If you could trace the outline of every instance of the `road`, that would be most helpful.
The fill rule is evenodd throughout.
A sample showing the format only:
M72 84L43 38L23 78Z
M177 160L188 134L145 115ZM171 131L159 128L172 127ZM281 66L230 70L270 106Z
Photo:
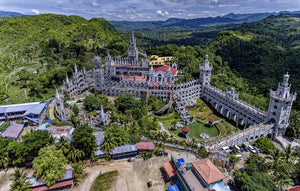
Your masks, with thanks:
M49 116L51 120L55 119L54 112L54 108L55 98L50 105L49 103Z

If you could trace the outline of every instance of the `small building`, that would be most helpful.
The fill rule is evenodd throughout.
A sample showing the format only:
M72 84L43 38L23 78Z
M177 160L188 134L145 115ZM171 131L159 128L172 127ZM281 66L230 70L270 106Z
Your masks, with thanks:
M139 142L141 143L137 143L136 145L139 153L147 151L150 152L154 150L154 146L153 142Z
M170 161L163 163L164 175L165 178L166 176L166 180L169 181L174 177L176 176L176 170L172 162L173 161Z
M208 118L208 122L210 126L214 125L215 120L210 118L209 120Z
M47 184L41 180L37 180L34 176L25 180L25 182L28 182L32 184L30 188L33 190L31 191L38 191L57 190L68 190L72 189L74 174L74 169L72 168L66 170L63 177L55 182L56 183L50 186L47 186Z
M72 134L74 130L75 129L71 126L64 126L58 127L52 126L46 129L48 130L48 131L51 136L52 136L58 140L63 136L68 140L71 140Z
M185 126L181 128L181 129L185 136L188 136L186 135L190 132L190 128Z
M137 147L136 145L132 145L126 144L128 145L124 145L116 147L111 150L111 153L112 159L119 159L123 158L132 157L136 156L138 153Z
M174 58L172 56L168 56L160 57L157 55L152 55L151 54L150 59L149 65L154 67L154 68L162 66L166 64L170 64L173 60Z
M24 123L18 124L20 123L17 123L9 125L6 129L1 135L2 137L7 138L9 137L13 139L13 140L17 140L21 134L22 131L24 126Z
M30 102L32 103L13 104L0 106L0 121L7 121L24 120L34 124L39 124L40 122L43 118L47 110L48 105L47 103L35 102Z
M223 173L207 158L192 163L193 167L193 171L201 181L201 183L205 184L207 188L208 187L217 182L219 182L226 178L225 177Z
M98 157L99 158L105 158L106 156L106 152L104 152L100 149L98 149L94 151L94 156Z

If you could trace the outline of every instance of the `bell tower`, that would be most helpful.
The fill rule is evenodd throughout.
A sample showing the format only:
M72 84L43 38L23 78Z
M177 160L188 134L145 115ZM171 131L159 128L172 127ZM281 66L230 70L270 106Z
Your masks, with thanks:
M200 83L202 88L207 85L210 85L211 77L211 72L213 68L213 66L210 66L208 58L208 55L206 55L205 58L204 62L203 60L203 65L201 65L199 66L200 72L200 77L199 75Z
M297 93L290 94L290 90L291 86L288 82L289 78L289 74L287 72L284 76L283 82L278 84L278 87L276 91L270 90L270 99L267 118L267 122L274 123L274 130L272 136L273 139L279 135L284 135L286 129L289 125L289 118L293 102L294 101L296 100Z
M138 59L138 50L136 46L136 41L134 37L134 33L132 31L132 36L130 42L130 46L128 52L128 58L129 64L134 65L137 63Z

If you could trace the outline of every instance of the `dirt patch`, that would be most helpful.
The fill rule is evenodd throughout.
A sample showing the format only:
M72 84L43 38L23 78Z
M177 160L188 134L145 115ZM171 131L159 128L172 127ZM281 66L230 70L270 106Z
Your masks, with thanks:
M161 176L160 169L163 163L170 160L169 155L164 157L154 157L148 160L138 159L133 159L133 162L128 162L126 159L117 161L107 162L101 162L97 164L92 167L88 167L84 170L89 174L78 186L73 188L72 190L77 191L89 191L95 179L102 173L111 171L116 170L118 171L118 176L116 180L112 185L110 191L163 191L165 190L165 184ZM151 179L154 185L150 188L147 187L147 182Z

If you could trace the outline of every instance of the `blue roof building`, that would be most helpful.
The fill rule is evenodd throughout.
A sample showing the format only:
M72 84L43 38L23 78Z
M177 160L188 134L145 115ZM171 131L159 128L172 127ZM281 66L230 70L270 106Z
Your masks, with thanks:
M48 105L48 103L34 102L30 102L32 103L13 104L0 106L0 121L4 121L9 120L9 121L22 120L26 120L31 123L34 123L39 124L41 120L44 116L46 112Z

